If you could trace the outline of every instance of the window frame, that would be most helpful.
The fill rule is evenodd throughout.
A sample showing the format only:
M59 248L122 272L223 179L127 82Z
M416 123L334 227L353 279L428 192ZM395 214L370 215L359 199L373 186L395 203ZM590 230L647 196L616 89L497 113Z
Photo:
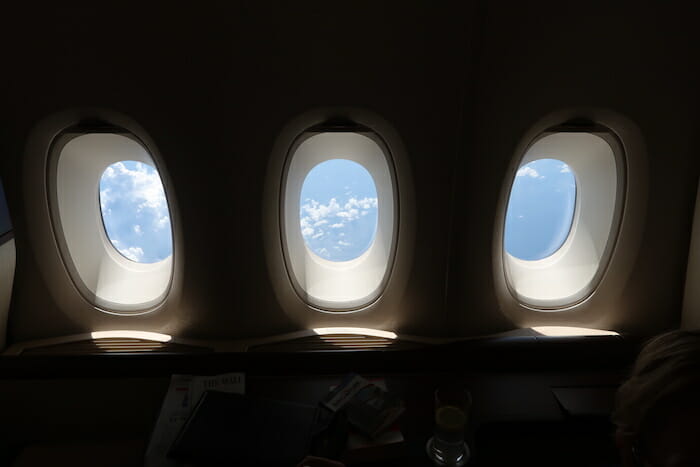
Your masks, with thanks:
M67 126L53 138L49 146L45 177L47 200L52 235L56 243L59 256L70 280L82 298L97 310L108 314L121 315L141 315L158 309L165 303L173 288L175 269L175 226L173 225L172 202L162 175L162 170L154 153L143 140L130 131L122 127L101 122L92 122ZM99 182L104 170L99 175L95 182L95 197L97 204L97 215L99 226L96 230L105 253L120 269L136 274L153 273L159 269L167 268L169 272L167 282L160 293L153 298L136 303L121 303L103 298L86 284L82 276L81 271L74 261L61 217L58 188L59 164L64 149L73 139L92 134L111 134L127 138L139 145L151 160L147 163L155 168L161 179L171 222L170 234L173 247L172 256L155 263L138 263L123 256L113 245L106 231L99 203Z
M326 123L314 125L302 131L294 138L287 151L282 166L278 205L278 215L280 242L285 273L297 297L313 310L326 313L353 313L364 310L379 300L385 290L395 268L397 247L399 243L400 211L398 178L394 158L386 142L379 133L368 127L357 123L346 122L341 124ZM382 204L380 192L383 189L378 186L375 172L372 168L360 163L372 177L379 198L377 228L378 232L382 225L390 225L391 231L388 241L389 246L383 275L372 292L362 297L346 301L339 305L331 301L311 296L300 283L295 272L295 264L289 243L288 229L293 231L292 235L301 234L299 224L299 208L291 216L296 219L296 225L288 227L289 221L287 214L287 190L290 173L290 167L301 145L315 136L327 133L352 133L367 137L376 144L383 155L391 185L389 189L391 196L391 217L389 222L382 222ZM310 251L302 238L301 242L304 248L304 256L308 255L317 258L317 263L328 263L327 268L332 271L335 262L348 265L364 258L371 252L381 233L377 232L369 248L357 258L348 261L334 262L319 257ZM307 170L300 182L300 190L308 173ZM314 164L309 171L318 164L332 158L328 158Z
M622 142L613 130L599 123L586 122L554 125L540 132L520 151L515 159L517 163L515 170L510 176L505 205L501 213L501 222L500 243L503 278L507 290L519 306L537 312L558 312L573 309L590 298L596 291L610 266L612 254L617 244L621 231L628 186L628 163ZM563 257L576 238L578 225L581 221L581 190L584 186L571 163L561 158L557 158L570 166L576 178L576 200L571 228L565 241L552 255L538 260L522 260L509 254L505 247L505 222L508 205L517 170L527 164L541 158L528 157L529 150L538 142L546 137L562 133L585 133L599 137L610 147L616 172L615 199L612 209L612 215L604 248L600 255L595 271L590 280L575 293L559 299L542 299L527 297L520 293L512 283L510 269L512 265L528 267L543 268L551 267ZM590 218L590 213L583 214Z

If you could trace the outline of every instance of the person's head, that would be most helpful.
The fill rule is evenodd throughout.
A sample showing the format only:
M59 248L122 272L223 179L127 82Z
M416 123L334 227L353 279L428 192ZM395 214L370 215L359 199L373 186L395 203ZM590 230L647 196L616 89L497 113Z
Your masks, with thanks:
M612 418L617 427L616 439L625 466L682 467L700 464L700 331L672 331L656 337L645 346L638 356L630 377L617 391L615 411Z

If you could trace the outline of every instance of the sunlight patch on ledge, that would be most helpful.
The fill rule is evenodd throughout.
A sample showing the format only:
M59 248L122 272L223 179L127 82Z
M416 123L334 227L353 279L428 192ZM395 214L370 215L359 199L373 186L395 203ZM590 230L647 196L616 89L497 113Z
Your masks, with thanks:
M169 335L160 333L143 331L119 330L112 331L99 331L91 333L91 339L116 338L126 338L141 339L162 342L168 342L173 338Z
M540 326L530 328L535 332L544 336L556 337L575 336L602 336L606 335L613 336L617 336L620 334L614 331L613 331L579 327L559 326Z
M351 327L329 327L325 328L317 328L311 329L314 333L321 336L331 334L349 334L378 337L390 339L396 339L397 335L393 332L389 331L385 331L367 328Z

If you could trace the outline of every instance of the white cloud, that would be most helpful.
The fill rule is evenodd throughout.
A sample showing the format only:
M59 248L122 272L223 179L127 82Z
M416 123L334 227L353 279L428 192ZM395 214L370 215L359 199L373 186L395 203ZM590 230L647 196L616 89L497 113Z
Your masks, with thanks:
M131 260L136 262L140 262L144 255L143 249L139 247L131 247L127 248L123 248L118 250L122 255Z
M531 167L525 166L519 169L516 174L516 177L529 176L529 177L536 178L540 177L540 176L539 172Z
M562 164L560 168L560 173L570 173L571 171L570 167L566 164Z
M159 230L170 224L170 219L168 215L160 217L156 222L156 224L155 229Z
M137 162L120 161L106 168L100 181L100 203L105 227L112 243L121 254L134 261L147 262L164 259L158 256L164 253L157 250L163 245L170 244L170 219L166 198L160 177L156 169L148 164ZM170 252L165 252L166 257Z
M349 210L337 212L339 213L335 214L339 217L345 218L349 221L356 219L359 217L359 211L356 209L349 209Z
M379 199L375 198L366 197L361 199L351 198L348 201L345 205L345 209L357 208L368 209L372 208L376 208L378 204L378 200Z
M303 205L302 210L307 214L309 218L315 222L317 222L322 219L338 212L340 208L340 206L335 198L332 198L327 205L321 204L315 200L310 200L310 202Z
M100 190L100 201L101 209L104 211L107 207L107 205L111 203L113 200L111 196L111 188L107 188L103 190Z
M366 210L378 207L378 199L366 197L361 199L351 198L341 207L336 198L331 198L328 204L322 204L315 200L307 198L307 202L301 206L301 211L303 215L301 219L303 224L305 222L309 224L313 222L314 227L327 223L326 218L333 216L352 220L359 217L359 208ZM301 224L304 228L307 225Z
M115 197L110 201L114 201L117 197L126 199L130 201L138 203L137 212L147 208L159 211L163 210L167 210L167 203L161 180L156 170L145 164L138 162L135 165L135 169L129 169L123 162L119 162L107 168L104 174L107 178L111 180L111 188L115 188Z
M351 236L346 236L345 229L362 217L376 212L378 201L376 197L368 197L360 198L352 197L339 203L338 198L332 198L325 204L310 198L306 198L300 208L300 224L301 232L308 245L316 254L326 258L330 258L336 255L336 251L340 252L348 247L352 248L353 243L349 242Z

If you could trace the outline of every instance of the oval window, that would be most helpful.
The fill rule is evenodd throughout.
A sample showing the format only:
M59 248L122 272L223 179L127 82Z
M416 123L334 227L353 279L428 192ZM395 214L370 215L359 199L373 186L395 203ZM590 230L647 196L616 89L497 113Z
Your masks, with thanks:
M376 235L378 215L378 200L376 186L370 173L359 163L344 159L331 159L316 165L305 178L301 191L299 216L301 232L307 248L319 257L336 262L353 260L365 253L373 243Z
M154 309L169 295L173 274L174 256L170 208L159 171L147 148L128 134L106 133L78 133L66 132L55 139L52 159L50 203L55 214L52 218L62 258L74 283L85 299L101 311L119 313L146 312Z
M586 132L550 131L538 138L521 157L519 168L511 182L508 203L504 213L501 243L505 280L510 291L520 304L544 311L555 311L574 305L592 293L601 277L613 248L622 208L621 196L624 181L623 164L618 162L622 155L613 149L618 147L613 136L604 132L590 133Z
M521 260L534 261L543 259L550 256L559 250L569 236L573 220L576 201L576 181L570 166L559 159L539 159L521 166L517 172L511 190L506 217L504 237L505 249L507 253Z
M169 212L165 194L161 180L155 167L145 163L134 161L120 161L107 166L100 179L99 192L101 214L106 234L114 248L127 258L138 263L154 263L162 261L172 255L172 237Z
M388 279L393 259L396 234L396 224L393 174L388 151L372 133L338 132L316 132L303 134L289 154L281 202L283 221L282 245L290 278L299 297L314 308L326 311L355 311L367 306L380 295Z

